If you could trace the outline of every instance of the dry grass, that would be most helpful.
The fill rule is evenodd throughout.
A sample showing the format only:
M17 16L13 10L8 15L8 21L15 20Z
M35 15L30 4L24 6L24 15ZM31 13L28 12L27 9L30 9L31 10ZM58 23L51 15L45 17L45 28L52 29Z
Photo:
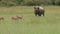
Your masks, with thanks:
M0 7L0 16L4 16L5 17L4 21L0 24L0 34L60 34L60 6L46 6L44 7L46 12L45 11L45 16L43 17L44 16L38 17L40 16L34 16L33 10L33 6L17 6L15 7L8 7L10 8L4 7ZM19 21L16 21L16 23L14 22L12 22L11 17L16 15L17 15L21 16L19 15L23 16L23 19Z

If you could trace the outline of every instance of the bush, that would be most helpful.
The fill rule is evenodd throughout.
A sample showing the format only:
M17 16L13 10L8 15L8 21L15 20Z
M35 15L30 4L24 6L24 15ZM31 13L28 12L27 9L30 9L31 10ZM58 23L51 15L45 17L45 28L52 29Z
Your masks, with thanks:
M55 1L55 5L60 5L60 1Z

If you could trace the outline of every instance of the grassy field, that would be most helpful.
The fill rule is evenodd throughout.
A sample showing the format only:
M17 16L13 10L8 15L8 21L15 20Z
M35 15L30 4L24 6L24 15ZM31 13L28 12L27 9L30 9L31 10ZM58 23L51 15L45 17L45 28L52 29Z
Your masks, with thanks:
M2 17L6 18L2 21L0 21L0 34L60 34L60 6L44 6L45 10L45 16L34 16L34 11L33 6L15 6L17 7L13 6L15 7L0 7L0 16L4 16ZM16 15L23 16L23 19L18 21L15 21L15 22L11 20L11 17Z

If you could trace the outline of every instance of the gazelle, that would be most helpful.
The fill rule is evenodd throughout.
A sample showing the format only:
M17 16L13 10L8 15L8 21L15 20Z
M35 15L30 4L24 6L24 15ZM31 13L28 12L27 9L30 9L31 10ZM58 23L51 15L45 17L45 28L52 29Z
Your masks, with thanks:
M14 16L13 15L12 20L16 20L21 19L23 18L20 16Z
M0 16L0 20L4 20L4 17Z

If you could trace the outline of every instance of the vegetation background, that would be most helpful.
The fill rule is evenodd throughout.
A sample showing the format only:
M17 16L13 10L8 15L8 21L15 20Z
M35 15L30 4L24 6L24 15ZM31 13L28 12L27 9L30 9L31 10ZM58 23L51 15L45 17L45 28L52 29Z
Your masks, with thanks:
M39 5L60 5L60 0L0 0L0 6L17 6L15 5L19 6L17 5L23 5L24 7L24 5L28 6Z

